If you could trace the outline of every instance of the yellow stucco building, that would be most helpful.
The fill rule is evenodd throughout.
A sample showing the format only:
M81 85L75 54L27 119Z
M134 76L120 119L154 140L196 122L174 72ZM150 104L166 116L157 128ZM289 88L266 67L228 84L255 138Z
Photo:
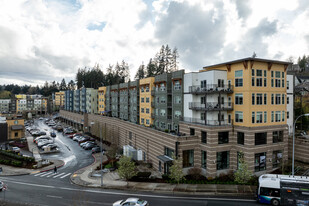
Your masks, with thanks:
M55 92L55 106L58 107L63 107L65 103L65 92L63 91L59 91L61 92Z
M140 86L139 90L140 98L140 111L139 109L140 117L140 123L141 125L150 126L153 124L153 116L154 108L152 104L153 100L153 97L152 92L154 88L154 84L155 78L153 77L147 77L149 78L141 79L139 82L139 86Z
M8 130L8 139L17 139L21 138L25 136L24 123L24 119L9 119L11 120L7 120Z
M101 115L105 114L104 113L105 110L106 112L105 99L106 92L106 88L105 86L103 87L99 87L98 90L98 113Z

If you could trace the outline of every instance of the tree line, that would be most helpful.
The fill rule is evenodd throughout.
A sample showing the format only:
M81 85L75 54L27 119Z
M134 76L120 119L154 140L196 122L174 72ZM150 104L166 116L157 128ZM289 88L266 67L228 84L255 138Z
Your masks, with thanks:
M77 72L75 77L75 81L71 80L67 83L63 78L61 82L54 81L50 82L46 82L41 86L38 85L34 86L30 85L26 85L20 86L16 84L0 85L0 99L7 99L12 97L16 94L40 94L44 96L48 96L52 95L52 93L60 91L78 89L82 87L90 88L94 88L96 89L102 86L106 86L123 83L130 81L130 70L128 64L123 59L120 64L118 62L114 65L109 65L106 69L106 75L97 63L93 68L79 68ZM134 78L136 80L144 78L151 77L161 74L178 70L178 61L179 55L176 47L172 50L168 45L162 45L159 52L157 52L155 56L149 60L148 64L145 66L143 62L139 67Z

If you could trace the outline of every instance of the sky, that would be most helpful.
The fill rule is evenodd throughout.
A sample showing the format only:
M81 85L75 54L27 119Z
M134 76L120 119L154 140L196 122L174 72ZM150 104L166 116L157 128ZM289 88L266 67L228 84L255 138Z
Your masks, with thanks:
M60 81L64 78L67 82L75 79L78 68L93 68L97 63L105 74L107 67L123 60L128 63L132 81L138 68L143 62L146 66L150 58L154 57L162 45L167 45L171 48L177 48L179 55L179 69L185 69L186 72L197 71L205 66L242 58L251 57L254 51L258 58L272 59L285 61L291 56L297 61L298 56L309 55L309 0L303 0L13 0L0 0L0 84L41 85L45 82Z

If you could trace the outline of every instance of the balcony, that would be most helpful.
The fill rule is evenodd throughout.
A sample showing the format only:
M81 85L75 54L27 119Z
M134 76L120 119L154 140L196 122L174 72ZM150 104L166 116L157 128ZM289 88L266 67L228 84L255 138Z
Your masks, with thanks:
M233 110L233 105L232 103L228 103L220 104L217 102L208 102L205 104L203 104L199 102L189 102L189 109L193 110L202 111L229 111Z
M155 90L151 90L151 95L154 96L155 96Z
M170 108L172 107L172 102L167 102L167 107Z
M232 120L230 120L230 123L228 119L224 120L220 120L222 121L216 120L203 120L199 118L183 117L182 118L181 116L180 121L191 123L204 125L211 126L231 126L232 124Z
M207 84L206 87L196 86L189 86L189 94L200 94L217 93L226 93L228 94L233 93L233 87L232 85L228 85L220 86L220 87L216 84Z

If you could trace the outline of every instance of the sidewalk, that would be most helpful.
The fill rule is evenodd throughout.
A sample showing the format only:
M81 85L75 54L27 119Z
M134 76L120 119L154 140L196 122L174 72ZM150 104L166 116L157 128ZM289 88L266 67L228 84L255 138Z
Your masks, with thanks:
M251 197L253 198L256 191L256 186L240 185L226 185L204 184L178 184L159 183L137 182L128 182L121 180L116 172L112 172L104 173L103 178L103 186L101 186L101 178L99 175L98 177L93 175L95 170L100 164L100 152L94 155L95 159L94 163L87 167L81 169L75 172L70 178L72 182L78 185L83 186L110 189L114 189L140 191L147 191L170 194L181 194L204 195L219 195L242 196ZM105 155L103 157L103 162L107 159Z

